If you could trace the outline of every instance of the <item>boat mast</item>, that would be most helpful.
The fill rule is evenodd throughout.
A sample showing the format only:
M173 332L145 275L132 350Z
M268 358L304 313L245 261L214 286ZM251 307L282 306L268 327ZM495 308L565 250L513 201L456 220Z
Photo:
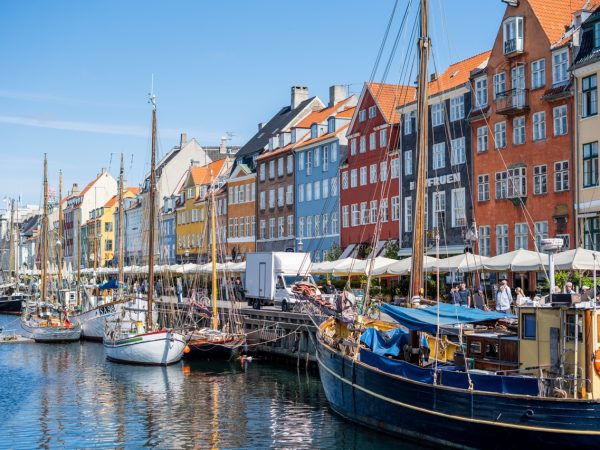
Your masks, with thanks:
M10 221L9 234L8 269L8 276L12 278L15 258L14 251L14 242L15 212L15 203L14 199L11 199L11 210ZM18 285L18 278L17 280L17 287Z
M147 298L148 304L146 318L147 328L147 332L152 331L153 327L152 306L154 283L154 248L155 214L156 180L155 168L156 162L156 106L155 97L152 93L150 97L150 102L152 106L152 130L151 153L150 185L149 188L149 228L148 251L148 282L149 284Z
M46 281L47 273L47 249L48 213L48 191L47 168L47 154L44 154L43 185L43 208L41 228L41 247L40 251L41 257L40 264L41 262L41 287L40 291L41 295L41 301L45 301L47 294L47 285Z
M123 243L124 239L124 230L123 191L124 173L123 154L121 154L120 172L119 181L118 210L119 227L118 232L119 239L118 246L118 291L119 299L122 299L122 287L124 283L124 273L123 269L124 263L124 247Z
M415 193L413 239L413 248L410 293L412 299L420 298L423 285L423 276L425 228L424 218L425 212L425 200L428 154L428 62L431 42L428 33L428 0L420 0L420 26L421 36L419 40L419 69L417 102L417 126L418 130L417 143L418 160L417 165L417 177Z
M217 330L219 325L219 321L217 305L217 291L216 248L216 235L215 230L216 222L215 217L216 213L215 204L215 186L211 170L211 199L210 197L211 205L211 247L212 269L212 314L213 316L212 321L213 329Z
M19 290L19 279L20 273L19 275L20 257L20 229L18 217L19 201L17 200L16 212L15 235L15 247L16 259L15 266L16 288L16 292L20 291Z
M77 306L81 306L81 298L80 291L81 287L80 283L81 279L81 234L80 232L81 228L80 225L77 229L78 236L77 243L77 290L76 288L77 294Z
M58 253L57 257L58 263L58 296L60 301L60 292L62 285L62 267L63 259L62 255L63 233L63 222L62 199L62 169L59 172L59 179L58 216L59 220L58 223L58 242L57 240Z

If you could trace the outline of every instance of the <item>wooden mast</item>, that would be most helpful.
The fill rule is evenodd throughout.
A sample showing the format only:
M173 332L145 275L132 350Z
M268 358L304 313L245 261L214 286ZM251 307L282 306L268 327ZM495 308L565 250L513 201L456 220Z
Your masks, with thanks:
M58 213L58 219L59 217L58 226L57 254L58 266L58 297L60 302L60 292L62 285L62 274L63 254L62 250L63 242L63 222L62 199L62 169L59 172Z
M120 300L122 297L122 287L124 283L124 233L124 228L123 193L124 174L123 153L121 155L119 182L118 205L118 218L119 222L118 235L119 239L118 244L118 294Z
M76 288L77 296L77 306L81 306L80 282L81 278L81 235L80 231L82 226L78 226L77 229L78 238L77 241L77 290Z
M20 291L19 290L19 281L20 273L19 275L20 257L20 229L18 217L19 201L17 200L16 212L15 235L15 251L16 255L15 256L15 268L16 288L16 292Z
M148 249L148 287L147 302L148 304L146 317L147 333L153 330L152 306L154 285L154 243L155 219L156 176L155 172L156 158L156 105L155 98L152 94L149 101L152 105L152 133L150 181L148 207L149 205L149 226Z
M41 296L41 301L45 301L47 297L47 249L48 213L48 191L47 168L47 154L44 154L43 185L43 209L41 229L41 246L40 250L41 284L40 290Z
M15 222L15 200L11 198L11 206L10 225L9 230L10 236L9 234L8 268L8 276L12 277L15 267L14 242L14 238L15 232L14 234ZM18 277L17 279L17 290L18 288Z
M219 326L219 321L217 303L217 273L216 266L217 262L216 245L216 234L215 229L216 225L215 214L216 216L215 199L215 186L211 170L211 248L212 270L212 325L214 330L217 330Z
M419 70L417 100L417 126L418 130L417 143L418 160L417 165L417 177L415 191L413 241L410 294L414 304L415 297L424 296L423 287L423 276L425 229L424 217L425 213L425 200L428 154L428 62L431 42L428 33L428 0L420 0L420 26L421 36L419 40Z

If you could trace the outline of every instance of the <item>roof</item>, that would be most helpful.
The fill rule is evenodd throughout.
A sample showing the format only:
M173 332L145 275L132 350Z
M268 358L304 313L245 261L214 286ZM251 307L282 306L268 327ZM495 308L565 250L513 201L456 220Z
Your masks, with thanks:
M108 200L105 204L104 207L110 208L111 207L115 205L118 201L118 194L116 194ZM124 194L130 193L134 195L138 194L140 190L139 187L130 187L125 190Z
M237 158L258 153L263 150L268 143L270 136L286 127L291 122L300 115L300 113L311 103L318 97L312 97L302 102L293 110L290 105L282 108L240 149L236 155Z
M272 151L266 152L260 155L257 159L257 160L261 160L267 158L268 158L282 154L287 152L287 151L292 149L293 145L293 144L290 143L285 146L280 148L278 148Z
M94 180L87 184L83 190L79 193L78 192L77 196L80 197L86 194L100 178L100 177L104 175L105 172L103 170Z
M415 100L416 88L411 86L381 83L370 82L366 85L388 123L395 123L399 122L399 113L396 111L398 107Z
M429 83L429 95L434 95L460 86L469 82L470 75L472 71L485 65L490 57L491 50L489 50L455 63L451 64L443 73L439 75L437 79Z
M223 168L227 160L226 159L222 159L211 163L205 166L197 167L190 167L190 173L192 177L194 185L198 185L209 184L211 181L211 173L212 171L212 176L216 177L220 175Z
M591 10L598 6L598 0L529 0L530 7L537 18L541 26L548 38L551 44L553 44L563 39L566 29L571 26L573 13L579 10L584 9Z
M356 107L349 107L340 112L336 115L337 118L352 119L353 116L355 111Z
M351 97L347 97L333 105L311 113L305 118L300 121L295 127L300 128L309 128L314 123L321 123L328 119L330 116L335 115L336 111L351 100Z
M582 31L581 46L571 69L574 69L596 61L600 58L600 48L594 48L594 36L593 23L600 21L600 7L582 24Z
M317 143L333 137L348 129L350 124L348 123L338 129L334 132L325 134L312 139L305 140L296 144L293 148L298 148L303 147Z

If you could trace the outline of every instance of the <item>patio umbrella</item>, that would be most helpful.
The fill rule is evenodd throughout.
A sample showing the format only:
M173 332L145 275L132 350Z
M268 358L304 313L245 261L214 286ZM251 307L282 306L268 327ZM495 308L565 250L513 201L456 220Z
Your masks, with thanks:
M440 259L438 264L439 266L440 272L471 272L483 269L484 263L490 258L487 257L470 253L461 254L442 259ZM435 262L431 265L427 265L427 269L432 272L435 272L437 268Z
M521 249L489 258L484 264L484 270L498 272L506 271L517 272L539 271L544 270L548 263L548 256L547 254Z
M568 270L591 271L600 269L600 252L585 249L580 247L575 249L569 250L556 254L555 258L554 258L556 270ZM596 259L596 263L594 266L594 255Z

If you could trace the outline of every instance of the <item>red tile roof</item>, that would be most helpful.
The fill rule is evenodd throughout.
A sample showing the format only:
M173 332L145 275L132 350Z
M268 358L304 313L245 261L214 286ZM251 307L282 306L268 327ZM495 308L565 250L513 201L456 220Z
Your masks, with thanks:
M337 118L341 118L352 119L353 116L356 108L354 107L350 107L340 112L336 115Z
M449 66L443 73L439 75L437 79L429 83L429 94L434 95L454 88L462 85L468 83L471 71L485 64L489 58L491 51L490 50L455 63Z
M340 101L333 105L311 113L294 127L301 128L308 128L314 123L320 123L324 122L327 118L331 116L345 104L350 100L350 96Z
M349 127L349 123L348 123L337 130L331 133L325 134L312 139L305 140L294 145L294 148L298 148L313 144L330 138L344 131Z
M104 206L109 208L113 206L117 203L118 199L118 194L116 194L108 200ZM130 187L125 189L124 195L128 193L130 193L134 195L136 195L140 192L138 187Z
M283 147L276 149L272 151L267 151L263 153L259 156L258 155L257 160L260 160L268 158L282 154L291 149L293 144L290 143Z
M573 12L580 10L585 7L587 10L592 10L600 4L599 0L529 0L530 5L541 26L546 34L551 44L554 44L561 40L567 27L571 25Z
M399 115L397 111L398 107L415 100L416 88L411 86L369 82L367 86L373 97L376 101L378 106L388 123L395 123L399 121Z
M211 170L213 177L218 177L221 173L222 169L226 162L226 159L220 159L205 166L199 167L191 167L190 171L194 184L197 185L209 184L211 181Z
M102 172L92 181L86 185L86 186L81 192L76 195L80 197L82 196L90 190L93 186L100 178L100 177L104 175L104 172Z

